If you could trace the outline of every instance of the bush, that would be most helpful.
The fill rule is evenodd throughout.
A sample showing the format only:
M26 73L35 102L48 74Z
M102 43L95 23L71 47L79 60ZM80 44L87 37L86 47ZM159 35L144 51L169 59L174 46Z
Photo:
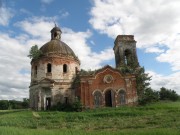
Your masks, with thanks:
M82 111L82 104L79 99L75 99L77 100L72 104L73 110L78 112L81 111Z
M82 111L82 105L80 101L81 100L76 99L74 103L70 104L71 103L68 104L59 102L55 105L53 107L52 106L50 110L63 111L67 112L72 111L79 111L77 112Z

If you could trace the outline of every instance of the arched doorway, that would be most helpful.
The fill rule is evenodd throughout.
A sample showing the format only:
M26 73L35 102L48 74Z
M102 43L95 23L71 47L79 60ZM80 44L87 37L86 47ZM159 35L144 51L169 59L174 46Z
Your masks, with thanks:
M111 90L107 90L105 93L105 106L108 107L112 107L112 91Z

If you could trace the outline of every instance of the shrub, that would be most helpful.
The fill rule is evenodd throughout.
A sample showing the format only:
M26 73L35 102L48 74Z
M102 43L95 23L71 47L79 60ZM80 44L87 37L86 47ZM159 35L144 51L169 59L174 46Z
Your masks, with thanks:
M38 59L42 53L41 50L39 50L37 45L33 45L35 46L32 46L29 52L28 58L29 57L31 59Z
M50 110L63 111L67 112L72 111L79 111L77 112L82 111L82 105L80 101L81 100L76 99L74 103L70 104L69 102L68 104L59 102L55 105L53 107L52 106Z

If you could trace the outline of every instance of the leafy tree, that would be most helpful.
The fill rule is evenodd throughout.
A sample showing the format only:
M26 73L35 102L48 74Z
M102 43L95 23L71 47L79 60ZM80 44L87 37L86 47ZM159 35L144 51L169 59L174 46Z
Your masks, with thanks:
M29 99L25 98L24 98L22 103L22 107L25 108L29 108Z
M146 88L147 89L151 89L149 87L150 83L148 82L151 80L151 76L150 78L146 72L145 74L145 70L143 66L143 69L142 67L138 67L140 68L135 69L136 81L137 89L137 93L140 100L144 95L145 93Z
M12 110L13 109L23 109L22 105L22 101L10 100L9 99L9 104Z
M177 101L179 97L179 95L173 90L164 88L163 86L160 90L159 94L160 96L160 100L168 100Z
M125 74L127 73L134 74L136 77L136 86L138 98L141 103L144 99L147 99L148 94L146 92L152 88L149 88L150 83L149 82L151 79L147 73L145 73L145 71L144 67L140 67L138 63L133 59L130 61L129 59L129 65L125 65L119 68L118 68L121 72Z
M39 46L35 45L33 46L32 46L29 52L29 53L28 57L32 59L38 59L42 53L38 48L38 47Z
M9 108L9 104L8 100L0 100L0 110L7 110Z
M144 67L140 67L136 65L138 64L136 63L133 64L132 62L131 66L125 65L122 67L118 68L122 73L127 74L127 73L134 74L136 77L136 85L138 97L141 101L143 99L140 99L144 97L144 93L146 89L148 89L150 84L149 81L151 80L151 76L150 78L146 72L145 74L145 70Z
M145 89L144 93L140 99L139 98L139 103L140 105L144 105L148 103L155 102L159 101L159 92L157 91L152 90L154 89L148 88L146 89Z

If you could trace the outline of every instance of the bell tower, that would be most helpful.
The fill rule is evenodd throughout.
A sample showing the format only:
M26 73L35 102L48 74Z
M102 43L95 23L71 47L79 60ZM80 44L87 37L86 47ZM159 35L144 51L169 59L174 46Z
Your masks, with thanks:
M112 49L114 49L115 57L116 68L117 68L121 67L126 66L134 68L139 66L139 64L136 51L136 41L134 40L134 36L132 35L118 35L115 40L114 44L114 48Z

